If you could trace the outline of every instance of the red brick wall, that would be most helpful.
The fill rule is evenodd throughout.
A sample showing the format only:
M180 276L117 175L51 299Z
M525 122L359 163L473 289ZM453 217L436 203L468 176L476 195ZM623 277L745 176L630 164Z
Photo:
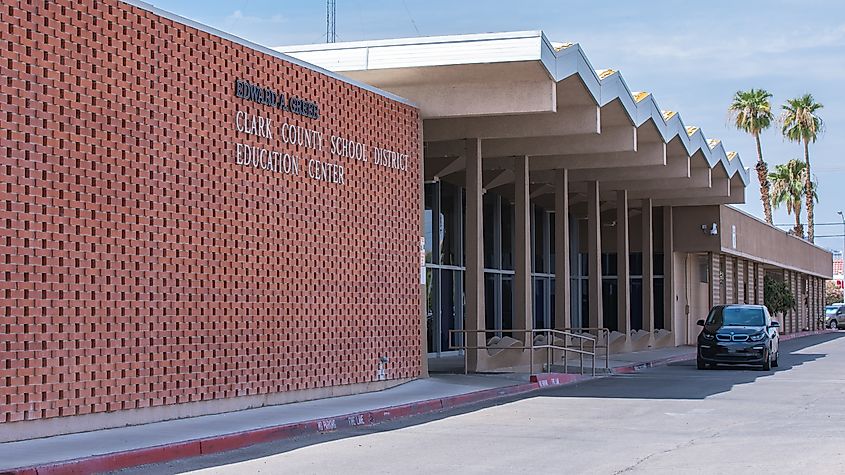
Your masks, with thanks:
M116 1L10 1L0 8L0 135L0 313L0 422L39 419L374 381L379 356L389 356L388 379L415 377L420 373L418 262L419 217L418 116L414 108L297 65ZM234 117L238 109L322 131L327 142L332 133L410 154L407 172L331 156L328 147L319 152L235 132ZM344 165L344 186L235 164L237 141ZM321 118L314 120L234 97L234 80L243 79L319 103Z

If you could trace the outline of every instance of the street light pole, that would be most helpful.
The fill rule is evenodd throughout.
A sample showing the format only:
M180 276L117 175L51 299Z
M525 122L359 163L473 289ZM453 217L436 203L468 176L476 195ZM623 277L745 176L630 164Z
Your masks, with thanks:
M842 218L843 226L843 247L841 256L843 263L843 303L845 303L845 215L841 210L836 213Z

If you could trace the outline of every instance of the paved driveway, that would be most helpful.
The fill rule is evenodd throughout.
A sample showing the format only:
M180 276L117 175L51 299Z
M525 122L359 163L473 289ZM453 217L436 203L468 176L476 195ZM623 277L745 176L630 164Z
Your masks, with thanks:
M430 417L422 417L360 430L255 446L226 453L128 470L123 473L169 473L199 470L205 473L466 473L492 474L507 473L742 473L748 469L776 473L845 473L845 331L781 343L781 367L771 373L747 369L695 370L694 362L669 365L626 376L616 376L574 386L559 388L492 406L483 405Z

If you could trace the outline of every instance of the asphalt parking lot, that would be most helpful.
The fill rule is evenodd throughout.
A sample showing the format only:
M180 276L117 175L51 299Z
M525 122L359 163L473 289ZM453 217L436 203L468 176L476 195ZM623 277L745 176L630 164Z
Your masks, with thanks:
M845 473L845 331L802 338L781 344L780 368L765 372L754 369L726 368L698 371L694 361L673 364L630 375L609 377L576 385L547 390L524 397L355 430L260 445L224 453L126 470L120 473L179 473L197 471L204 473L526 473L735 473L741 469L774 473Z

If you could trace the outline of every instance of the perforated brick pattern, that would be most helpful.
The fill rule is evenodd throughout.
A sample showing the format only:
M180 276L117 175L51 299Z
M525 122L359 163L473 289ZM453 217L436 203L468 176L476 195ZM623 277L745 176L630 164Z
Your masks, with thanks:
M387 356L387 379L414 377L420 374L418 275L419 197L418 116L414 108L316 72L117 1L4 1L0 10L0 111L2 118L0 209L0 422L40 419L375 381L379 357ZM329 155L329 146L317 151L236 133L233 116L238 109L324 132L326 142L333 133L411 155L407 172ZM235 164L237 141L344 165L344 186L295 176ZM314 120L234 97L234 82L240 77L320 104L321 118Z

